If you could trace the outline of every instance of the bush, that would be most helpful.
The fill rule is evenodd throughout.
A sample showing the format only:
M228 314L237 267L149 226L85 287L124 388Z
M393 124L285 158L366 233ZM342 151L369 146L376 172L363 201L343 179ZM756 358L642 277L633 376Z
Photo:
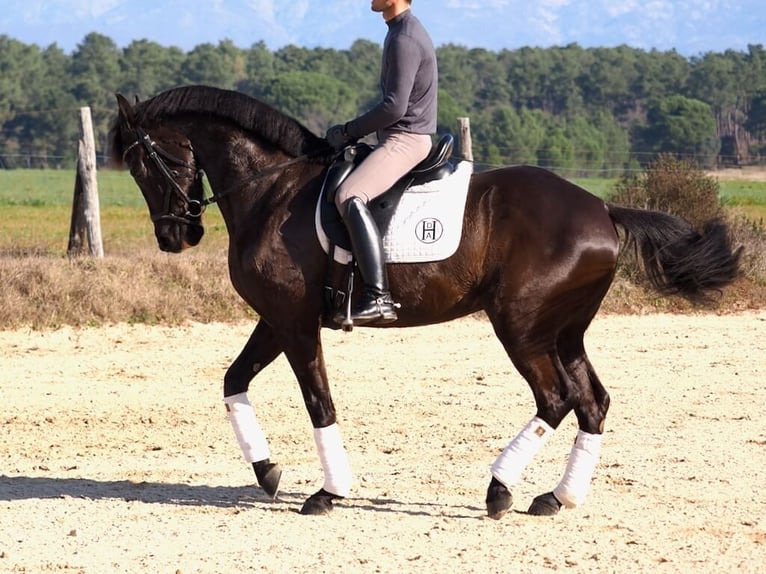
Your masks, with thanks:
M692 163L677 159L671 155L661 154L656 161L649 164L644 172L636 176L623 177L618 183L609 198L612 202L627 206L660 211L680 216L697 228L709 220L722 218L724 214L719 198L719 185L716 179L707 175Z
M701 229L704 223L716 219L724 219L729 226L734 246L743 245L744 249L741 261L741 274L758 285L766 284L766 231L761 225L733 212L727 214L719 198L719 185L716 179L706 174L695 165L668 155L660 155L656 161L649 164L642 174L622 178L608 196L609 201L630 207L655 210L676 215L686 220L697 229ZM645 280L638 261L632 252L626 250L621 257L619 273L633 283L645 285Z
M754 221L742 214L735 211L726 219L730 225L732 235L736 239L736 243L744 246L743 255L741 259L741 269L742 275L760 285L766 285L766 230L761 223Z

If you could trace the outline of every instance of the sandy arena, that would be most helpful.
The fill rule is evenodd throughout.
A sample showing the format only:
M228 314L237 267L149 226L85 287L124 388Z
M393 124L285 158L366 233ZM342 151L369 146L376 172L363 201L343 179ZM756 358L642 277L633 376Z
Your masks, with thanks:
M487 321L474 317L430 328L323 332L325 355L341 426L356 478L351 498L338 503L330 516L304 517L297 513L304 499L321 486L321 474L309 422L296 383L283 357L260 374L249 394L271 443L272 457L284 467L279 499L272 502L255 486L251 469L242 459L220 399L223 372L245 342L253 325L195 324L176 328L123 325L39 332L24 330L0 332L0 572L84 572L88 573L377 572L761 572L766 559L766 311L735 315L598 315L585 339L589 354L612 399L601 458L586 505L547 519L524 514L533 497L556 486L577 428L572 414L532 463L514 494L514 510L498 522L485 517L484 498L492 460L535 413L531 392L505 356Z

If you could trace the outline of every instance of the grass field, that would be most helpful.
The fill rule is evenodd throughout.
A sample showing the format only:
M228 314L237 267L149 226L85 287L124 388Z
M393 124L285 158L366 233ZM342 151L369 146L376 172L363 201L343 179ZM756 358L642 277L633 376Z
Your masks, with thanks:
M750 180L740 178L740 174L735 178L728 178L726 172L715 176L719 183L719 195L724 206L735 208L754 221L763 223L766 219L766 178L760 173L756 179ZM578 184L600 197L606 197L616 184L618 180L614 179L594 178L584 178L573 180Z
M23 253L28 252L58 254L65 252L67 247L75 176L74 170L0 170L0 250L6 253ZM102 169L97 177L104 248L107 253L118 254L146 247L155 247L152 227L144 201L135 183L127 172ZM766 181L725 180L720 179L721 199L728 206L736 206L756 221L766 220ZM203 217L207 233L200 247L218 249L227 243L226 231L218 208L213 204ZM605 197L617 182L613 179L576 179L577 183L600 197Z
M55 254L67 251L75 176L74 170L10 170L0 172L0 250L15 253L29 252ZM98 173L98 186L102 233L105 252L118 254L146 247L156 248L152 226L142 195L128 172L103 170ZM225 227L218 208L213 204L204 215L206 234L203 244L217 249L226 245L227 239Z

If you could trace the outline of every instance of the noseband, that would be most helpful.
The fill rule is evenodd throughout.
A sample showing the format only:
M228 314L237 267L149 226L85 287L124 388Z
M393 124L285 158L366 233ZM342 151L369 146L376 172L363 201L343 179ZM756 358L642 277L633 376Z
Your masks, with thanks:
M141 145L160 172L168 187L165 196L165 214L151 216L152 221L167 220L176 221L200 227L200 219L210 201L205 199L202 184L203 170L197 170L194 164L184 161L165 150L154 141L150 137L140 126L136 131L138 137L134 142L127 146L122 155L123 160L134 147ZM193 186L199 185L199 198L193 198L185 192L177 182L177 178L195 179ZM171 201L173 196L180 198L184 203L186 211L182 216L171 213ZM194 173L180 173L177 169L171 168L168 164L189 170Z

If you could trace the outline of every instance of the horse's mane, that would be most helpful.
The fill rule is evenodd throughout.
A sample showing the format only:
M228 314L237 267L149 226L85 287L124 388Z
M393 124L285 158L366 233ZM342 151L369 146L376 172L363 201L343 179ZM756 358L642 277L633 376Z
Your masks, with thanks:
M170 89L135 105L135 110L139 124L146 127L159 123L165 118L181 114L194 114L227 120L245 130L253 133L275 147L295 157L307 154L315 156L318 161L323 161L322 155L327 156L328 150L326 140L317 136L296 120L255 98L240 92L201 85L192 85ZM113 152L119 151L119 134L115 123L111 140Z

